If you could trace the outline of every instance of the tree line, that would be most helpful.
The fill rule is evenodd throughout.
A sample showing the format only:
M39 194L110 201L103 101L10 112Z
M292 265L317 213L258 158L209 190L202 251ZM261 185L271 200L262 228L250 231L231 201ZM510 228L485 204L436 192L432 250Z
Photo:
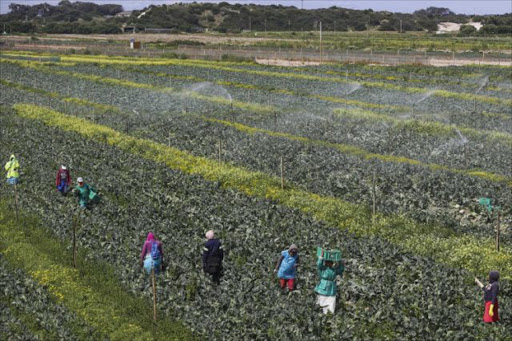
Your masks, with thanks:
M382 11L346 9L334 6L329 8L305 10L292 6L272 5L267 6L250 4L208 3L175 4L158 6L153 5L138 11L134 11L128 16L116 16L123 11L122 5L108 4L100 5L92 3L63 0L56 6L46 4L29 5L13 4L9 6L9 13L0 16L0 24L7 24L11 33L121 33L123 25L142 30L149 28L169 29L173 32L197 32L212 31L237 33L243 31L291 31L295 32L319 30L321 24L324 31L359 31L372 30L401 32L414 31L436 32L438 23L446 21L465 24L471 21L484 23L482 29L478 32L468 25L462 27L461 35L496 34L512 34L512 14L483 16L456 14L447 8L431 7L417 11L411 14Z

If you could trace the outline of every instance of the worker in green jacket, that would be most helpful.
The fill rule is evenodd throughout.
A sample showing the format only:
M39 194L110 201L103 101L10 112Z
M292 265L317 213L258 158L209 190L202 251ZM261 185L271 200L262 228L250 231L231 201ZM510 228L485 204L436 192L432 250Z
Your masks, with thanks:
M13 153L10 157L9 161L7 162L5 166L5 170L7 171L7 176L6 174L7 179L7 183L11 185L15 185L19 183L19 163L14 154Z
M317 260L317 264L320 280L319 284L315 287L315 291L317 294L317 304L321 306L325 315L329 312L334 314L336 303L336 284L335 280L338 275L342 275L344 271L344 267L342 263L338 263L336 264L331 261L323 259L323 249L321 255Z
M85 209L89 203L89 202L98 200L98 197L96 192L93 188L93 187L85 183L82 177L77 178L77 186L73 189L73 193L79 198L79 202L80 208Z

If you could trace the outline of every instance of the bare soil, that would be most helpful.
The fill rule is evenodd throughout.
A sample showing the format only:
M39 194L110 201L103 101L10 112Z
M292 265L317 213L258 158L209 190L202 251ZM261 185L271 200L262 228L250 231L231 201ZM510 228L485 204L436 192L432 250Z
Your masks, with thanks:
M255 42L283 40L278 38L243 37L219 36L204 34L165 34L126 34L122 35L96 34L85 35L79 34L49 34L44 37L37 38L41 39L64 40L88 39L89 40L114 40L119 41L126 40L127 44L133 37L136 41L147 42L155 42L159 41L164 42L170 42L178 40L184 40L198 42L207 44L216 43L222 44L231 43L245 45L249 45ZM288 41L294 41L291 39L284 39Z
M259 64L278 66L285 66L294 67L303 66L318 65L322 64L320 62L310 61L287 60L279 59L261 59L255 58L255 62Z
M98 43L102 43L112 40L121 41L126 40L126 48L128 48L129 41L132 37L138 41L147 42L153 42L160 41L164 43L179 40L184 40L193 41L206 44L232 45L242 47L237 51L229 52L244 57L249 57L254 56L250 50L245 51L242 46L251 45L257 42L268 41L275 41L275 38L243 37L219 36L208 34L132 34L118 35L98 34L94 35L72 34L51 34L37 37L39 41L33 44L27 43L27 37L21 36L5 36L1 39L15 44L15 49L44 50L52 50L56 51L73 49L80 50L91 48L90 43L81 40L97 41ZM464 58L437 58L433 57L429 59L428 65L435 66L460 66L472 64L512 66L512 59L500 59L502 61L483 58L474 59ZM285 59L278 56L270 57L274 54L269 52L267 58L264 54L262 58L257 58L256 62L261 64L270 65L297 67L295 66L318 65L322 64L319 60L315 60L315 56L306 61ZM189 46L183 53L192 53L189 49L202 49L202 47L194 46ZM45 44L49 40L60 40L64 44ZM383 58L381 65L387 65ZM323 63L330 63L327 59ZM405 63L410 62L406 60Z
M502 61L482 60L462 59L458 58L454 59L440 59L430 58L430 66L461 66L473 64L484 65L493 65L512 66L512 60L508 61Z

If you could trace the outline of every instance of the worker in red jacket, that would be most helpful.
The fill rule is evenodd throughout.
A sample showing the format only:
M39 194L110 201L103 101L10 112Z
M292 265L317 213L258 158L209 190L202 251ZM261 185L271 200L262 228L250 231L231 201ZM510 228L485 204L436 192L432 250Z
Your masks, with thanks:
M71 178L69 170L63 165L62 164L58 171L56 177L56 183L57 189L62 195L66 195L69 191L71 186Z

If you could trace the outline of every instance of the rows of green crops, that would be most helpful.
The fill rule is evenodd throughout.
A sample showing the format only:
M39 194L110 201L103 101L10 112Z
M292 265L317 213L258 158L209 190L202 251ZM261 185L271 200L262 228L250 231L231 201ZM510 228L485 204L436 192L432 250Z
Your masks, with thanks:
M439 129L434 125L423 134L418 134L418 128L413 121L406 125L399 124L391 131L386 129L386 122L376 127L371 121L364 125L354 114L350 120L331 117L322 121L311 115L302 118L299 114L279 113L277 121L267 116L266 122L260 118L251 119L251 113L226 111L222 106L206 105L201 101L186 100L188 110L213 115L208 110L215 110L215 114L253 126L295 134L317 140L333 141L364 148L369 152L384 155L378 162L348 155L324 146L314 148L299 141L285 142L280 136L261 139L222 125L186 117L176 120L174 115L181 115L183 98L179 95L134 91L118 88L116 96L112 96L113 91L93 83L75 84L75 91L72 87L76 80L67 81L63 76L57 83L78 95L83 88L94 87L95 91L91 94L101 99L101 93L107 94L102 98L108 103L108 95L117 102L125 99L130 102L120 103L121 107L133 106L138 114L128 112L122 115L103 115L94 119L123 131L133 131L136 135L150 138L156 141L166 141L199 155L211 155L216 153L218 140L222 139L226 150L224 159L269 173L275 173L280 156L284 156L287 167L286 177L318 193L338 196L359 203L371 205L373 184L377 183L377 209L384 212L402 212L426 222L438 221L459 230L486 235L492 228L491 221L481 220L467 221L460 215L456 205L463 205L472 211L480 209L474 199L491 191L500 202L509 202L510 190L500 181L484 181L465 176L460 176L441 170L432 172L432 168L407 163L386 162L386 155L395 155L408 157L426 164L441 165L463 170L468 174L493 178L492 173L506 176L510 174L512 155L509 145L490 143L483 140L460 142L456 131L447 136L435 136ZM164 109L167 103L166 114L156 114L160 106ZM407 181L402 179L412 171L416 174ZM367 130L373 128L376 135L368 135ZM126 91L126 97L119 97L120 91ZM341 162L330 162L335 155ZM263 158L259 155L274 155L269 158ZM38 82L49 81L44 77ZM281 143L283 148L274 148Z
M270 201L247 197L232 190L223 190L213 183L165 169L162 165L127 154L114 147L84 139L80 136L19 118L12 113L3 112L2 125L8 129L2 142L10 148L15 140L23 163L27 164L25 181L33 186L20 186L20 206L42 214L44 224L62 239L69 240L71 217L61 212L74 212L73 203L61 199L53 189L52 181L42 182L36 179L51 179L60 159L69 160L75 174L87 174L87 179L106 193L103 203L88 214L78 231L79 249L86 249L89 257L113 264L122 282L131 292L147 295L148 286L137 270L136 257L149 225L162 239L170 263L168 273L158 281L162 290L161 309L183 320L191 328L219 339L237 339L243 337L278 338L296 337L311 339L329 338L351 339L357 336L383 339L401 337L442 337L450 331L463 338L486 337L490 335L484 326L477 326L481 307L478 290L473 287L471 276L465 271L446 268L426 258L411 255L392 245L375 238L357 238L344 231L331 228L297 211L291 210ZM347 271L341 283L340 310L330 322L332 328L323 328L327 321L315 307L311 289L315 282L314 259L316 245L341 246L345 255ZM299 281L302 292L290 296L279 294L271 271L277 252L286 247L291 239L300 245L303 265ZM199 255L203 232L209 228L216 228L228 252L226 259L226 274L219 288L212 287L200 272ZM66 145L68 149L55 156L47 145ZM510 295L505 284L502 295L505 303ZM458 306L452 311L446 311L444 304ZM490 332L504 335L504 327ZM291 309L295 312L293 316L281 313ZM417 280L425 276L429 277L427 282ZM463 332L465 326L473 327Z
M0 295L0 322L2 326L0 333L1 340L10 340L21 339L25 340L44 339L71 339L86 340L92 337L100 336L75 314L62 305L56 302L44 287L28 276L20 269L8 264L5 260L0 259L0 281L2 288L2 295Z
M42 230L38 216L25 214L26 210L15 208L13 203L4 199L0 204L1 265L0 280L3 284L0 302L5 308L0 317L7 323L1 331L2 339L10 340L25 337L29 340L71 339L75 340L108 339L116 340L153 338L171 340L184 340L193 339L193 334L180 323L168 318L160 322L157 328L148 312L151 306L145 299L132 296L124 290L109 264L98 261L91 261L90 255L80 249L76 258L76 267L72 266L69 240L54 237L55 231ZM4 198L12 193L4 188L2 192Z
M124 291L151 302L149 284L137 267L137 255L147 232L152 229L161 238L169 258L169 270L158 280L160 312L167 318L178 318L192 331L209 339L441 339L449 335L456 339L506 339L510 321L510 284L506 269L510 267L510 185L512 148L507 139L511 131L510 96L499 68L460 68L460 77L453 68L442 75L451 97L431 95L412 107L424 94L407 91L419 85L408 80L384 79L386 69L350 66L352 81L347 82L341 66L310 68L296 73L330 78L341 77L345 82L270 76L287 70L252 65L173 63L167 65L91 64L45 65L2 62L2 111L0 115L2 154L17 153L22 163L23 181L19 188L21 209L38 215L53 237L68 243L75 201L57 196L52 184L56 168L62 163L70 165L74 177L81 175L103 192L103 202L82 218L77 241L86 261L110 264ZM340 284L339 309L334 317L324 317L314 306L315 246L342 247L347 270ZM492 330L481 324L482 297L472 281L473 274L483 278L493 265L504 271L500 299L502 324ZM226 272L220 287L213 287L200 271L199 258L204 231L211 228L217 230L226 248ZM303 264L299 276L300 292L287 296L278 291L272 270L277 254L292 242L299 244ZM477 205L479 196L493 196L502 206L502 253L493 252L493 220ZM33 328L23 329L25 315L7 304L0 317L13 322L9 333L33 338ZM69 327L53 327L58 334L100 330L111 338L116 336L86 315ZM58 295L42 277L28 271L28 278L49 292L49 299L58 302ZM471 93L487 75L487 83L477 99L477 112L471 113L475 104L458 94ZM57 314L72 316L80 311L72 301L63 300ZM279 162L282 156L285 167L285 190L279 190ZM27 272L28 262L3 266L10 273L16 265ZM19 106L19 102L54 108L65 115L39 107ZM385 82L378 89L361 84L365 81ZM370 216L373 203L378 213L374 227ZM2 197L11 198L10 189L0 186ZM418 74L437 84L423 68ZM389 70L389 77L400 77L401 70ZM255 70L260 74L235 71L225 68ZM438 108L436 116L424 117L433 108ZM155 330L149 338L160 338Z

